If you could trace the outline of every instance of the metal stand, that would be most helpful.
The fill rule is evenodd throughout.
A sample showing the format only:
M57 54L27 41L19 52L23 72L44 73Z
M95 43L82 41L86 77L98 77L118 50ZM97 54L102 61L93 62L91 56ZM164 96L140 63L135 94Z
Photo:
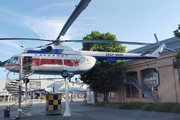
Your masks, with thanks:
M21 109L21 87L22 83L21 82L22 68L22 58L20 58L20 62L19 75L19 109ZM19 111L19 116L18 116L20 119L21 115L21 111Z
M65 92L66 102L66 106L65 111L63 116L71 116L69 105L69 88L68 84L69 80L69 77L66 77L65 80Z

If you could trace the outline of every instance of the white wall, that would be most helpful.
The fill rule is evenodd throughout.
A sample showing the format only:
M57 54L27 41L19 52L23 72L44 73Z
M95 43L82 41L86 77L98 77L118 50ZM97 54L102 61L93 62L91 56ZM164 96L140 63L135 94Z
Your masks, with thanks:
M0 90L3 90L5 88L6 80L4 79L0 79Z

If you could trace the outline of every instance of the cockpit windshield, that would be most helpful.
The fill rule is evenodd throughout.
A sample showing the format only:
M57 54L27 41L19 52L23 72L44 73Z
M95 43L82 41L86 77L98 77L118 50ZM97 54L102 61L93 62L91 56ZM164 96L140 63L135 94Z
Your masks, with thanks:
M12 56L8 61L7 64L10 64L13 58Z
M11 60L11 64L18 64L18 57L14 57L12 61Z

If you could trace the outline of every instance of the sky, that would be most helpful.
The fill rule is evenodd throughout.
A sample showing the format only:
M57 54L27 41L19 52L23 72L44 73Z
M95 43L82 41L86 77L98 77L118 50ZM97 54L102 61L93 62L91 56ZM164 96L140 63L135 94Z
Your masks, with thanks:
M115 35L118 41L146 42L150 43L154 43L155 41L153 34L156 33L159 41L173 37L173 31L177 29L178 25L180 22L179 8L180 0L92 0L87 7L79 16L72 25L65 35L60 39L73 40L82 40L82 38L93 31L98 31L101 33L105 33L109 32ZM80 1L81 0L33 0L29 1L21 0L0 0L0 38L9 37L16 37L52 39L56 39L66 21ZM14 55L18 54L22 52L21 46L21 41L0 41L0 61L4 61L10 58ZM49 42L35 41L23 41L23 45L25 48L30 47L36 47L40 45L44 45ZM63 43L63 45L72 47L74 49L82 49L82 43ZM0 68L0 79L6 79L7 70L5 73L5 68ZM125 45L130 50L140 47L141 46Z

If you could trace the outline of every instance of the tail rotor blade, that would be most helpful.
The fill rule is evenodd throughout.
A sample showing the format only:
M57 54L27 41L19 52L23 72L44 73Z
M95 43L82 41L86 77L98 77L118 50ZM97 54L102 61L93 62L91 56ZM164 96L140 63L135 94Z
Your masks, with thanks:
M159 42L156 34L154 34L154 36L158 45L160 45L160 43Z
M175 50L170 48L164 47L164 49L174 52L177 52Z

